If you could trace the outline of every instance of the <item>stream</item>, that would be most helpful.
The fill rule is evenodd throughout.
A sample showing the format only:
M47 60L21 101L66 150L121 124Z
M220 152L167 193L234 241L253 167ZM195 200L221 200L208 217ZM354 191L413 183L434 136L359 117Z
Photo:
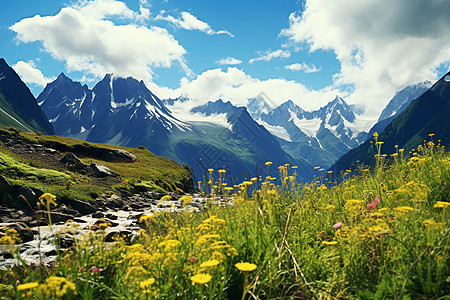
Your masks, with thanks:
M68 222L61 224L53 224L51 230L49 226L39 226L30 228L34 234L34 239L28 242L14 245L0 245L0 257L3 252L3 259L0 259L0 269L5 269L18 264L37 265L41 264L48 265L56 260L57 254L54 239L54 234L59 233L63 236L65 232L72 233L75 240L80 240L82 236L91 231L90 227L100 220L91 214L75 218L73 222ZM206 205L206 199L197 194L193 196L192 202L184 207L178 202L158 200L158 204L141 210L131 210L109 209L102 211L106 221L114 225L105 229L105 236L112 232L126 231L131 232L131 235L136 235L140 228L137 224L140 216L154 214L162 211L173 212L186 210L197 211ZM21 262L11 254L16 252L19 247ZM223 204L220 200L215 200L211 203L217 205ZM6 227L13 223L0 223L0 227Z

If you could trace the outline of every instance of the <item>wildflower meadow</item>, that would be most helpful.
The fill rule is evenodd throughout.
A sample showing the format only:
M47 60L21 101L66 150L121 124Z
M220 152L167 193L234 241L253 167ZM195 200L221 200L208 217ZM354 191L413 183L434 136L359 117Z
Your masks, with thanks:
M58 253L57 261L49 266L35 266L19 265L0 272L2 297L30 299L449 299L450 289L450 226L450 154L431 139L408 154L401 149L389 157L381 155L382 142L376 141L378 163L373 167L362 166L342 173L342 181L334 181L337 176L318 167L315 181L308 183L299 182L296 166L274 166L268 161L265 166L268 176L264 178L250 178L237 186L225 181L225 170L211 170L199 185L203 196L211 203L201 211L162 212L140 217L141 230L129 241L118 236L113 243L105 241L105 232L101 230L83 235L70 250ZM12 232L3 237L1 242L14 248L14 237ZM50 211L55 200L47 195L43 202ZM14 255L20 263L20 256L17 248ZM78 225L73 221L72 227L75 231ZM182 202L191 201L187 195ZM218 205L216 198L223 200Z

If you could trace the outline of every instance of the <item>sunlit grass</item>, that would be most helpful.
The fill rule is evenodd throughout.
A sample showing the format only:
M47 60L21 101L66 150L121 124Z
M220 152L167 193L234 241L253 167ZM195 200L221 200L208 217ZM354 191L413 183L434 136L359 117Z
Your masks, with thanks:
M234 205L210 205L199 212L162 213L140 217L141 230L131 243L119 238L115 243L105 243L103 231L92 232L76 243L75 248L59 255L57 264L53 267L34 270L24 267L1 272L4 282L13 287L6 290L18 297L23 293L19 284L29 283L26 297L38 297L44 294L49 276L63 277L68 283L62 298L101 299L282 299L286 298L355 299L396 299L439 298L450 294L450 267L448 263L450 251L449 225L450 207L450 155L437 145L425 144L408 159L401 155L380 159L374 170L364 167L345 175L346 180L333 186L320 176L312 183L298 185L295 166L284 165L277 168L266 163L271 175L266 178L249 179L227 190L222 170L210 170L207 182L199 184L205 196L224 195Z
M146 191L155 191L163 193L185 188L186 184L190 183L190 172L174 161L164 158L155 155L143 147L131 148L91 143L66 137L38 135L30 133L20 132L21 136L31 143L38 143L51 148L55 148L62 154L73 151L87 166L93 161L104 165L120 176L113 178L106 178L98 179L85 175L76 172L69 167L62 166L58 167L53 164L49 164L43 157L40 161L38 154L33 160L14 153L8 148L0 147L0 173L8 179L14 185L26 185L54 194L60 198L69 198L90 201L98 197L102 194L106 194L127 192L131 194ZM127 151L137 156L137 161L130 163L107 162L98 158L96 153L100 149L119 149ZM8 135L9 131L1 130L1 133Z

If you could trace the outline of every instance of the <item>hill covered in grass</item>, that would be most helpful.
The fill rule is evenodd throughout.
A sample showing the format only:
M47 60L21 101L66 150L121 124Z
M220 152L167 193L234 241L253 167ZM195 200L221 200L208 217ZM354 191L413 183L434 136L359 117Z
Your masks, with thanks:
M105 193L113 194L132 193L145 190L162 192L187 191L192 189L193 185L188 168L182 166L171 160L157 156L143 147L131 148L92 143L64 137L41 135L25 132L10 131L2 129L0 133L0 174L14 185L24 185L41 189L45 192L50 192L60 198L72 198L80 200L91 201ZM101 178L97 177L89 167L92 162L103 165L110 169L114 175ZM113 149L120 150L135 156L136 160L132 162L125 162L112 158L110 154ZM75 164L60 162L66 153L74 153L86 167L81 170L76 168Z
M224 185L224 170L210 170L208 181L201 185L204 193L221 195L233 205L210 205L199 212L157 213L140 217L141 230L132 241L119 239L112 243L105 243L104 232L98 231L78 240L71 250L59 254L57 264L49 268L23 266L0 272L5 296L38 298L53 297L65 299L108 299L112 298L135 299L275 299L443 299L450 294L450 267L448 263L450 255L450 155L432 142L420 147L409 158L397 153L388 163L380 158L376 167L346 174L343 182L334 186L328 182L329 174L324 173L311 183L297 184L296 168L286 165L277 167L267 163L269 175L263 183L257 179L246 181L236 186Z

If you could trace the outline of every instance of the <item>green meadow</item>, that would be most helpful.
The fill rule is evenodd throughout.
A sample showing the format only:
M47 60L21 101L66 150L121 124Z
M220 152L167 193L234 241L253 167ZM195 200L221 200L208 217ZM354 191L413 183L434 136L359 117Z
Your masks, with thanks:
M275 166L267 161L266 166L270 175L266 178L251 178L238 185L233 186L224 181L225 170L210 170L208 178L200 184L203 195L210 203L199 212L185 211L174 213L161 212L140 217L139 222L141 229L131 242L118 237L114 243L106 243L104 230L87 233L70 250L58 253L57 261L49 267L22 266L0 271L2 297L32 299L450 299L450 225L450 155L438 144L433 143L432 137L409 154L399 149L389 157L382 155L378 150L376 167L363 166L343 173L341 182L332 182L333 175L318 167L315 181L306 184L296 182L301 176L294 165ZM14 248L14 232L5 233L3 242ZM214 205L214 199L219 197L230 204ZM382 148L382 142L377 142L374 147ZM72 223L72 228L76 232L78 224ZM57 180L64 175L52 174ZM183 201L190 201L188 195Z

